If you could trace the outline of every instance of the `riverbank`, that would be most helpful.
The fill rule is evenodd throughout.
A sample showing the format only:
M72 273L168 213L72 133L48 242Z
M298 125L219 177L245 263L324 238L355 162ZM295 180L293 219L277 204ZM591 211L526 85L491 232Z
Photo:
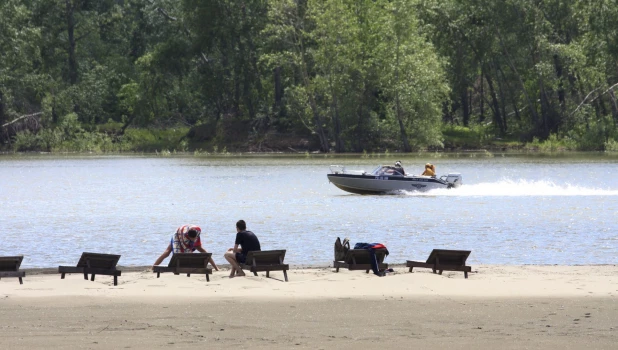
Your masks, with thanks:
M160 278L145 268L123 273L116 288L109 276L97 276L94 282L84 280L78 273L61 280L58 274L35 274L41 270L28 270L23 286L11 278L0 279L0 321L4 331L0 341L1 348L123 348L154 349L170 347L191 348L199 346L253 348L357 348L360 344L385 348L447 346L455 349L532 348L547 349L612 348L618 340L618 303L618 265L588 266L507 266L491 265L475 267L467 280L462 273L445 272L441 277L424 268L411 274L402 266L395 266L394 273L382 278L360 272L343 271L334 273L332 268L296 268L288 272L290 283L282 282L282 273L273 272L270 279L263 275L229 279L226 271L215 272L208 283L203 276L193 275L189 277L163 273Z
M205 155L250 154L336 154L348 155L361 154L397 154L479 152L497 153L502 152L547 153L582 152L618 152L618 143L612 140L581 144L569 138L558 139L555 135L542 141L537 138L507 137L497 137L490 129L461 127L445 125L441 128L442 140L440 145L418 148L405 152L398 139L384 139L378 144L373 144L362 147L349 145L341 149L333 146L327 152L321 147L317 137L309 133L287 133L269 132L259 136L241 133L231 138L216 138L214 129L205 125L196 126L191 128L184 126L165 128L131 128L121 131L121 125L101 125L91 130L82 130L78 133L62 130L42 130L38 132L19 133L11 137L11 141L0 142L0 152L9 153L21 152L63 154L67 153L124 154L155 154L168 155L178 153L185 153ZM59 133L58 137L49 137L55 133Z

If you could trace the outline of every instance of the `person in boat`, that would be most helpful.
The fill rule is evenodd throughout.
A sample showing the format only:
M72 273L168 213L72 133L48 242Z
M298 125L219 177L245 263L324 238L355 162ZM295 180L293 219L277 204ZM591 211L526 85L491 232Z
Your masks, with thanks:
M421 175L426 176L436 176L435 170L435 166L429 163L428 162L425 166L425 170L424 171Z
M395 170L402 174L400 175L405 175L405 172L402 166L402 165L401 161L396 161L395 164Z
M201 228L195 225L187 224L177 228L176 232L172 235L170 243L162 255L158 258L154 264L155 266L159 264L172 253L191 253L196 250L202 253L208 253L202 246L200 236L201 232ZM210 263L217 272L219 270L211 256Z
M230 263L231 267L230 278L237 276L246 276L239 264L245 264L247 255L251 251L261 251L260 241L254 233L246 229L246 224L244 220L239 220L236 224L236 228L237 232L234 247L229 249L224 255L224 258Z

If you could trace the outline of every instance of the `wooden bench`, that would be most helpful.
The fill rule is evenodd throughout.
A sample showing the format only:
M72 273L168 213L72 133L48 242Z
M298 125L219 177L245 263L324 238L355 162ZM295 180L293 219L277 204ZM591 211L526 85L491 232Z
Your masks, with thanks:
M198 274L205 274L207 283L209 280L209 274L212 274L212 269L207 267L213 253L175 253L170 260L168 266L164 266L158 265L153 267L153 272L157 273L157 278L160 278L160 273L171 272L177 275L186 273L189 278L191 273Z
M349 270L365 270L367 274L372 269L371 262L371 256L369 250L365 249L353 249L348 251L344 260L342 261L334 261L333 265L338 273L340 268L346 268ZM376 249L375 253L378 265L378 270L383 271L388 268L388 264L384 263L383 262L386 256L387 250L385 249Z
M20 271L19 268L23 259L23 256L2 256L0 259L0 278L5 277L16 277L19 279L19 283L23 284L22 278L25 277L25 271Z
M83 252L76 266L59 266L58 271L61 275L61 279L64 279L66 273L83 273L85 280L88 280L88 274L91 274L91 281L95 281L95 274L113 276L114 280L114 286L117 286L118 282L118 276L121 276L121 271L116 269L116 266L121 256L119 255L95 253Z
M250 251L247 255L246 260L244 264L239 264L241 268L251 271L256 277L258 271L266 271L266 277L270 277L269 274L270 271L283 271L285 282L288 282L287 271L289 269L289 265L283 263L285 256L286 250L271 250L267 251Z
M468 272L471 272L471 266L466 266L466 261L471 252L466 250L457 250L435 249L434 248L425 262L411 261L407 260L406 267L409 267L409 272L412 272L414 267L427 268L431 268L434 272L439 271L440 276L443 271L463 271L466 279L468 278Z

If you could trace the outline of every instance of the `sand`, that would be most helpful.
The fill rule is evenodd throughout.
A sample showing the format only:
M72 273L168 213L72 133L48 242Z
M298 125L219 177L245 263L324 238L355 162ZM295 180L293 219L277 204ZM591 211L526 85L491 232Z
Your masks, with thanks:
M0 349L44 348L89 349L231 348L242 349L357 349L361 347L388 349L414 348L487 349L612 349L618 348L618 266L479 266L464 280L463 273L447 272L440 276L425 268L409 274L403 266L394 267L396 272L381 278L358 271L333 272L333 268L295 268L289 272L289 283L283 282L281 273L273 272L270 279L263 275L229 279L226 271L215 272L208 283L203 276L162 274L160 278L145 268L130 272L125 268L116 288L109 276L98 276L94 282L84 280L82 275L72 274L61 280L58 274L45 274L38 270L29 270L22 286L15 278L1 278L0 283Z

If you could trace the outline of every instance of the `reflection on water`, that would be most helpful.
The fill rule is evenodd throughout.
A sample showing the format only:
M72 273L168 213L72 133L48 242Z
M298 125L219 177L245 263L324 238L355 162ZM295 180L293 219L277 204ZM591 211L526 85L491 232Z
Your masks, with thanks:
M90 251L122 254L120 265L149 265L163 251L176 227L187 222L202 226L206 250L215 252L215 261L223 263L222 253L234 244L235 221L242 218L259 237L264 249L288 249L286 260L291 264L328 264L332 259L332 245L336 237L350 237L353 242L384 242L390 250L389 263L403 263L407 259L424 259L433 248L468 249L473 251L469 259L470 264L586 264L615 263L618 255L618 181L614 176L618 167L612 159L516 157L433 159L439 174L462 172L464 185L458 189L382 196L349 195L329 184L326 177L330 164L345 164L348 168L369 170L381 163L393 163L395 159L330 158L250 157L205 158L193 157L150 158L146 157L14 157L2 156L0 162L0 255L24 254L24 267L46 267L75 263L82 251ZM406 171L421 173L425 158L402 158Z

